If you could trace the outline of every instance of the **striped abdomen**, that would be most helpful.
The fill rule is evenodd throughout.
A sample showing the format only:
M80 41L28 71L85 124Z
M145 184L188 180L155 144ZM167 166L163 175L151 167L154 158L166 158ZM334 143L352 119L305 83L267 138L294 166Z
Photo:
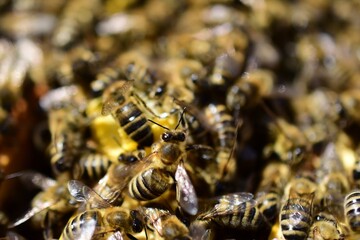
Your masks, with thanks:
M234 211L229 214L219 215L220 216L215 216L212 220L221 226L225 227L243 229L250 230L254 230L256 229L264 223L264 219L262 214L261 213L258 208L249 202L243 202L245 203L241 203L241 207L237 208L238 211Z
M273 222L278 214L280 201L281 201L281 197L278 192L273 189L271 189L267 192L261 193L257 199L259 211L264 215L269 222Z
M74 170L74 178L76 179L89 180L95 180L95 181L99 180L106 174L108 169L112 163L110 159L105 156L106 155L95 153L87 153L82 156L77 164L75 165Z
M352 230L356 232L360 232L360 191L358 190L348 194L345 198L344 208L345 210L345 215L348 223Z
M128 101L116 110L115 115L116 119L118 120L120 125L129 136L132 139L138 143L138 149L146 146L150 146L153 142L153 133L151 128L146 118L141 110L132 102Z
M61 237L60 235L60 240L86 239L84 238L86 237L90 237L87 239L91 239L92 235L96 233L96 227L101 226L102 222L102 217L99 211L95 210L88 210L84 212L77 215L69 220L63 231Z
M129 183L129 193L132 198L139 200L151 200L159 196L165 192L168 188L170 184L170 177L168 173L163 171L159 169L150 168L150 169L143 171L145 172L140 173L133 178Z
M225 148L232 149L235 140L236 132L235 123L234 125L233 117L229 114L227 109L226 109L225 105L220 105L209 104L205 110L207 116L211 125L214 129L214 130L217 134L218 146L221 148Z
M285 239L290 240L302 240L306 239L311 225L312 219L311 213L312 211L312 201L308 201L307 199L297 198L290 198L283 207L281 211L280 220L281 230L283 235Z

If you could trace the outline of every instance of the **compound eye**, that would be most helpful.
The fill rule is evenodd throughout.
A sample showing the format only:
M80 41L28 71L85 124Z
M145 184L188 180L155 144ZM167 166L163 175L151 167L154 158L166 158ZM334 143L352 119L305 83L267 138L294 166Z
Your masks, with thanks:
M169 133L166 132L162 134L162 140L166 142L170 141L172 139L172 135Z

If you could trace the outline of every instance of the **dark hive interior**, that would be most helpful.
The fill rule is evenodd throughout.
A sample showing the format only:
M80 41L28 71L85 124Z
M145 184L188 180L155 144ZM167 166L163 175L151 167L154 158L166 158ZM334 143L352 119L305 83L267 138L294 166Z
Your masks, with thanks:
M51 0L0 0L0 239L179 239L360 239L360 233L360 53L360 2L356 0L305 0L301 1L263 0Z

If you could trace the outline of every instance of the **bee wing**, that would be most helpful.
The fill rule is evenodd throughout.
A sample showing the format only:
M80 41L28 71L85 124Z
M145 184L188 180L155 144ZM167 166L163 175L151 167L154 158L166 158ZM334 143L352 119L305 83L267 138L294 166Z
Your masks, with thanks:
M180 205L185 211L191 215L196 215L198 211L198 201L195 190L194 186L193 186L184 166L184 164L182 160L179 165L178 164L177 169L175 173L176 187L176 197Z
M12 231L7 231L6 236L4 239L15 240L27 240L24 237L17 233Z
M89 203L91 208L106 208L111 207L111 204L109 203L93 190L92 189L81 182L76 180L70 180L68 183L68 188L69 192L77 201Z
M218 202L213 208L206 212L199 215L197 219L208 219L216 216L220 216L232 214L242 212L244 212L245 209L249 207L254 207L257 205L257 201L253 199L253 194L245 192L236 192L238 193L234 193L225 195L218 197Z
M128 185L129 181L138 173L149 166L154 162L154 157L158 154L155 152L146 157L135 162L135 163L123 165L124 164L112 164L108 170L108 173L100 180L98 185L94 188L100 193L101 192L103 198L107 199L110 202L118 197ZM108 197L103 195L104 191L102 189L105 188L110 188L106 190Z
M118 105L115 101L114 99L110 99L105 102L104 103L102 107L101 114L104 116L108 115L112 112L111 111L115 109Z
M105 239L108 240L122 240L124 239L123 236L120 231L116 231L107 238Z
M104 104L103 104L101 113L105 116L110 114L119 104L117 100L121 96L126 94L132 86L133 85L133 81L129 81L121 80L114 83L107 88L104 92L105 99Z
M9 224L8 228L13 228L25 222L35 215L44 210L48 208L56 203L55 199L54 201L49 201L45 202L40 206L36 206L32 208L27 212L20 218L18 219L14 222L10 224Z
M85 240L91 240L96 230L96 220L94 219L88 219L82 223L81 231L77 231L73 233L74 239Z
M23 171L7 175L6 178L6 179L10 179L18 177L26 184L30 184L39 188L43 190L45 190L56 185L57 183L56 181L40 173L34 171L28 170L24 171Z

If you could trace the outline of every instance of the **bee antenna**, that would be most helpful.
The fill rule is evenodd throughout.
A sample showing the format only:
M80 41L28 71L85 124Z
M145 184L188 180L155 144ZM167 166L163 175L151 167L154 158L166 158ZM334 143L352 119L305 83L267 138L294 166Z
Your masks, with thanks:
M175 131L179 126L181 122L183 126L185 122L183 115L184 116L186 108L187 107L184 107L182 112L180 116L179 122L177 124L175 128Z
M150 119L146 119L152 123L157 125L166 130L170 131L170 129L154 121Z

